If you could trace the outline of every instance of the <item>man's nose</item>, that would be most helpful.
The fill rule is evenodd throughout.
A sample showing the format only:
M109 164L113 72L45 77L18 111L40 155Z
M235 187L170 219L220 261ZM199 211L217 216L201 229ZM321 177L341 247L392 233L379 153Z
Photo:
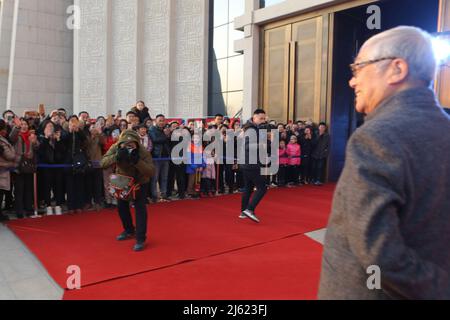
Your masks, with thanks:
M356 84L356 80L354 76L349 80L349 86L353 89L355 89Z

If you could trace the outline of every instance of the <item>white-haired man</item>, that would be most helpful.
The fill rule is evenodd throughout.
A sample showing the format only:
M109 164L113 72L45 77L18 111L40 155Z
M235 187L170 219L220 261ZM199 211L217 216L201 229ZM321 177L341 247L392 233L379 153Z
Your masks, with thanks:
M436 66L430 36L421 30L413 27L398 27L379 34L367 41L363 46L351 67L353 74L350 84L356 95L356 109L367 115L364 125L355 132L348 143L345 167L336 189L324 248L319 295L319 299L450 299L450 148L450 119L437 104L433 90L429 88L434 78Z

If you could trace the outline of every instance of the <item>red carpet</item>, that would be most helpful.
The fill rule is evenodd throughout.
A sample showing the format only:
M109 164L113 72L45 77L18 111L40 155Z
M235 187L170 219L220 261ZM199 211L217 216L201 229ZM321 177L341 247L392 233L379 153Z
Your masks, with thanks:
M263 221L259 225L247 220L243 221L237 218L240 211L240 194L196 201L180 201L149 206L149 245L147 250L141 253L132 253L133 242L118 243L114 237L123 230L116 212L107 210L100 213L87 213L76 215L23 220L10 222L8 225L38 258L58 284L65 289L67 276L66 271L68 266L77 265L81 267L83 287L102 282L176 265L184 262L202 259L202 263L207 263L205 258L226 253L222 258L226 259L230 252L323 228L327 225L334 185L328 185L321 188L311 186L288 189L271 189L256 212Z
M296 236L289 238L254 247L233 252L229 254L198 260L191 263L178 265L171 268L150 272L118 280L110 281L78 290L67 291L64 300L108 300L112 299L135 300L280 300L311 300L317 298L317 288L320 270L322 246L305 236Z

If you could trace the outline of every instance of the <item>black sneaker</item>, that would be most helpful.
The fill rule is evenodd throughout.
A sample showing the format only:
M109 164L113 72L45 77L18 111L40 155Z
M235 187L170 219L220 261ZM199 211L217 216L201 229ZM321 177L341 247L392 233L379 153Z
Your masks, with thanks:
M134 246L133 250L136 252L138 252L143 251L145 247L145 243L143 242L137 242Z
M125 231L119 235L116 239L118 240L116 241L123 241L130 240L135 238L135 234L133 233L131 233L131 234Z

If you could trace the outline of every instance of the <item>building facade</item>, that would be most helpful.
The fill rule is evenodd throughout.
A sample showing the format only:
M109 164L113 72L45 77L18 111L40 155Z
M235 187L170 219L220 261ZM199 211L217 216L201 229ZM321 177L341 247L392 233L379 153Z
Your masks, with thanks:
M119 110L128 111L137 100L145 100L153 116L160 113L173 117L183 117L202 116L207 114L208 86L208 0L175 1L167 0L143 0L116 1L104 0L76 0L75 5L81 7L81 29L75 30L74 65L74 111L86 110L95 115L114 114Z
M67 10L74 2L70 0L0 0L0 111L11 108L21 114L26 110L36 110L40 103L50 106L64 106L71 112L73 103L73 33L67 26Z
M361 115L355 113L353 106L354 96L348 85L350 74L348 67L364 41L378 32L400 25L415 25L432 33L450 31L450 0L139 0L116 1L110 0L0 0L0 111L6 108L17 110L35 108L40 102L50 107L63 107L76 113L86 110L93 116L115 114L119 110L128 111L137 100L145 101L153 116L161 112L169 117L186 118L211 116L217 113L248 119L257 107L263 107L271 118L283 123L299 120L326 121L330 126L332 143L328 174L331 180L336 180L343 166L346 143L350 135L363 121ZM450 108L450 72L448 67L442 67L436 82L436 90L443 106ZM74 15L79 24L72 30L66 26L71 4L80 9ZM368 22L378 11L380 24L373 29Z
M235 42L235 49L244 53L243 118L249 118L253 109L258 105L266 110L270 118L282 123L299 120L324 121L330 125L331 141L331 152L328 164L328 178L333 181L337 180L344 165L346 144L351 134L363 122L363 117L354 111L354 94L348 85L351 75L349 68L364 41L379 32L401 25L410 25L419 27L431 33L450 31L450 1L446 0L391 0L377 1L369 0L335 1L328 0L302 1L293 0L267 1L266 6L262 7L263 2L256 0L246 0L245 14L235 19L234 27L244 32L244 38ZM448 66L440 66L435 85L437 94L443 106L450 109L450 70Z

